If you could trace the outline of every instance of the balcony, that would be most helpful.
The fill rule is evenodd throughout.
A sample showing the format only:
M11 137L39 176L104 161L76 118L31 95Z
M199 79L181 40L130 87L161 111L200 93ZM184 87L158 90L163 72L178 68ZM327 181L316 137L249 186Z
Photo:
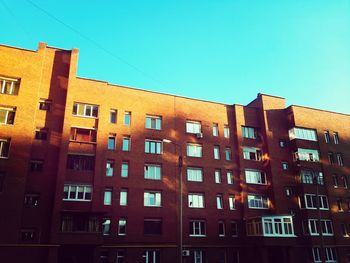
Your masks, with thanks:
M255 218L249 219L246 222L246 230L247 236L275 237L295 237L292 216L290 215L279 215L277 216L263 216Z

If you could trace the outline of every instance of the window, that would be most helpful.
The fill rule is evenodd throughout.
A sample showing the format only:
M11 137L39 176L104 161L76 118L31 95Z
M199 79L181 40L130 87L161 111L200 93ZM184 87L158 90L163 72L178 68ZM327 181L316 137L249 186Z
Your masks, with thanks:
M216 197L216 203L217 209L223 209L223 199L222 194L217 194Z
M8 158L9 156L10 140L11 139L8 139L0 138L0 158Z
M121 168L121 176L122 178L126 178L128 177L129 169L129 163L125 161L123 163L122 161Z
M63 200L68 201L91 201L92 199L92 186L86 185L75 185L65 184L64 187Z
M22 229L21 232L21 241L34 241L36 237L36 231L33 229Z
M334 145L335 144L339 144L339 137L337 132L333 132Z
M229 138L230 136L229 128L228 125L224 125L224 136L225 138Z
M320 161L319 158L319 154L317 150L311 149L298 148L297 151L296 153L295 151L295 160L300 161L318 162Z
M218 221L218 229L219 237L224 237L225 235L225 225L224 221L220 221L222 220Z
M214 146L214 159L218 159L216 160L220 159L220 147L218 146Z
M144 219L144 234L147 235L161 235L162 233L162 220L160 219Z
M316 131L312 129L300 128L296 128L296 127L289 130L289 136L290 140L297 139L307 140L312 141L317 141L317 138Z
M340 166L344 166L342 154L341 153L337 153L337 157L338 165Z
M15 116L16 112L16 108L12 107L4 107L0 106L0 124L6 124L13 125L14 123Z
M98 216L93 216L82 213L77 213L79 214L64 214L62 215L61 224L61 231L64 232L83 232L96 233L100 232L100 225L101 223L97 217Z
M324 131L324 138L326 143L329 144L330 142L330 136L329 131Z
M162 141L155 140L151 140L147 139L145 141L145 153L160 154L162 153Z
M131 112L127 111L125 111L124 114L124 125L126 126L130 126L131 124Z
M267 184L266 175L264 172L257 170L247 170L249 169L245 170L246 183L251 184Z
M46 128L37 128L35 132L35 139L38 140L47 140L48 134L48 129Z
M282 168L282 170L288 170L289 166L288 162L283 161L281 162Z
M126 206L127 204L127 193L128 193L127 189L122 189L120 192L120 206Z
M321 227L323 235L328 236L333 236L333 228L332 221L330 220L321 220Z
M248 194L247 199L248 197L248 206L249 208L262 209L268 209L269 207L269 202L268 198L263 196L259 195Z
M317 207L317 202L316 195L314 194L304 194L304 198L300 198L300 206L301 208L312 209L316 209ZM323 210L328 210L329 208L327 196L323 195L319 195L319 199L320 209Z
M108 138L107 149L110 150L115 150L116 148L116 134L109 134Z
M114 172L114 161L112 160L107 160L106 165L106 176L113 176Z
M221 183L221 171L218 169L216 169L214 173L215 177L215 183Z
M96 139L97 131L93 129L88 128L84 128L72 127L70 133L70 140L72 141L92 143L96 143Z
M193 208L204 208L204 195L201 193L189 193L188 196L188 207Z
M41 160L31 160L30 163L29 168L31 173L32 172L42 172L43 170L43 161Z
M343 175L341 177L342 183L344 188L348 188L348 186L347 177Z
M319 235L319 228L318 219L308 219L307 221L303 221L303 231L305 235L309 235L313 236L315 235Z
M161 178L161 167L160 165L152 164L145 164L144 169L144 177L145 179L156 180L160 180Z
M230 161L231 159L231 148L227 147L226 146L225 153L225 157L227 161Z
M317 178L317 182L319 185L323 185L324 184L323 173L321 172L317 172L310 170L301 170L300 174L301 176L301 182L304 184L315 184Z
M242 137L245 138L256 139L257 137L257 132L256 128L249 127L243 126L242 127Z
M203 180L203 173L202 168L188 167L187 170L187 180L189 181L198 182L202 182Z
M77 171L92 171L94 170L95 160L95 156L86 155L68 154L67 159L67 169L69 169Z
M328 152L328 158L329 164L333 165L335 162L334 158L334 154L332 152Z
M262 159L262 153L260 149L256 148L247 147L243 147L243 158L247 160L261 161Z
M212 132L213 130L213 136L217 137L219 134L218 128L218 124L217 123L213 123L212 130L213 128Z
M102 223L102 234L105 235L109 235L110 233L110 226L111 222L110 218L103 218Z
M197 263L205 263L205 252L202 250L195 250L193 251L194 261L192 262Z
M117 123L117 110L113 109L111 109L110 112L110 123L115 124Z
M144 192L144 206L148 206L159 207L161 206L161 192L151 191L147 191L149 192Z
M186 132L189 133L196 134L201 133L201 123L197 121L186 121Z
M231 236L233 237L237 237L238 235L238 225L236 221L231 221Z
M343 237L349 237L348 229L346 223L342 223L341 226L341 230Z
M116 259L115 263L123 263L126 261L124 261L125 259L124 255L124 251L117 251L116 258Z
M326 262L337 262L336 251L337 250L333 247L325 247L325 252Z
M39 102L39 110L48 111L52 110L51 109L52 104L52 100L44 99L40 99Z
M320 249L319 247L313 247L312 250L313 261L316 263L317 262L321 262Z
M333 173L332 178L334 188L338 188L339 184L338 181L338 177L335 173L334 175Z
M104 192L104 205L111 205L112 201L112 188L106 188Z
M18 95L20 83L20 79L8 78L4 77L0 77L0 93L10 95Z
M126 235L126 228L127 220L124 218L120 218L118 222L118 235L120 236L122 236Z
M97 118L98 116L98 106L94 105L87 104L81 103L74 103L73 106L73 115L77 116L86 117L93 117Z
M160 251L156 250L145 250L143 256L143 262L141 263L160 263Z
M130 151L130 140L131 140L129 136L125 137L123 137L122 147L122 151Z
M337 204L338 212L343 212L344 210L343 209L342 200L341 199L337 199Z
M158 116L153 116L147 115L146 118L146 122L145 127L149 129L161 130L162 128L162 117Z
M228 201L229 199L229 209L231 210L235 210L235 197L232 195L230 195Z
M190 220L189 225L189 230L190 236L199 236L201 237L206 236L206 226L205 221L201 220Z
M187 146L187 156L194 157L202 157L202 145L198 144L196 144L188 143Z
M234 180L232 171L228 171L226 172L227 178L227 184L233 184L233 182Z
M281 140L280 138L279 143L280 148L285 148L286 146L286 141L282 139Z
M39 194L25 194L24 201L24 205L27 207L37 207L39 206L39 202L40 196Z
M285 187L285 193L287 197L291 197L293 195L293 191L291 187Z
M263 235L266 236L272 236L274 237L279 236L290 237L294 237L294 233L293 226L292 216L264 216L263 218L262 216L262 221Z

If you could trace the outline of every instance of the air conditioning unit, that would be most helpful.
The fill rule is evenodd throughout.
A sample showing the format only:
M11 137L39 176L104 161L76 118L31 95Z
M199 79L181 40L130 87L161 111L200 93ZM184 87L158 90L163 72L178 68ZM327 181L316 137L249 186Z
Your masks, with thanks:
M203 133L197 133L196 136L198 138L203 138Z
M182 252L182 256L190 256L190 250L183 250Z

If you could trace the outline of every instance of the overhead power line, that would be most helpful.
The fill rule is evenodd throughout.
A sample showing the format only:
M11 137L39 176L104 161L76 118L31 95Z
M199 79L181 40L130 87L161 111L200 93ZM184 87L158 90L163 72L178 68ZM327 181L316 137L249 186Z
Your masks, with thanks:
M49 17L57 22L70 30L79 36L92 44L99 49L103 51L107 54L111 56L115 59L118 60L136 71L152 80L158 84L164 85L166 85L149 74L142 70L136 66L130 63L124 59L122 57L118 56L103 46L94 40L73 27L64 22L41 7L30 0L26 0L28 3L45 14Z

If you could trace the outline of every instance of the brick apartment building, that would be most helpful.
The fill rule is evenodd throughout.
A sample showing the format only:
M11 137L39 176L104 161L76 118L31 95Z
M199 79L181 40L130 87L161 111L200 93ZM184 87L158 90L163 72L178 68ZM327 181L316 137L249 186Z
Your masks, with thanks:
M76 76L78 57L78 49L66 50L49 47L40 42L37 52L0 45L0 262L117 263L149 263L170 262L199 263L335 262L350 263L350 115L298 106L286 106L283 98L261 94L246 106L234 104L228 105L120 86Z

